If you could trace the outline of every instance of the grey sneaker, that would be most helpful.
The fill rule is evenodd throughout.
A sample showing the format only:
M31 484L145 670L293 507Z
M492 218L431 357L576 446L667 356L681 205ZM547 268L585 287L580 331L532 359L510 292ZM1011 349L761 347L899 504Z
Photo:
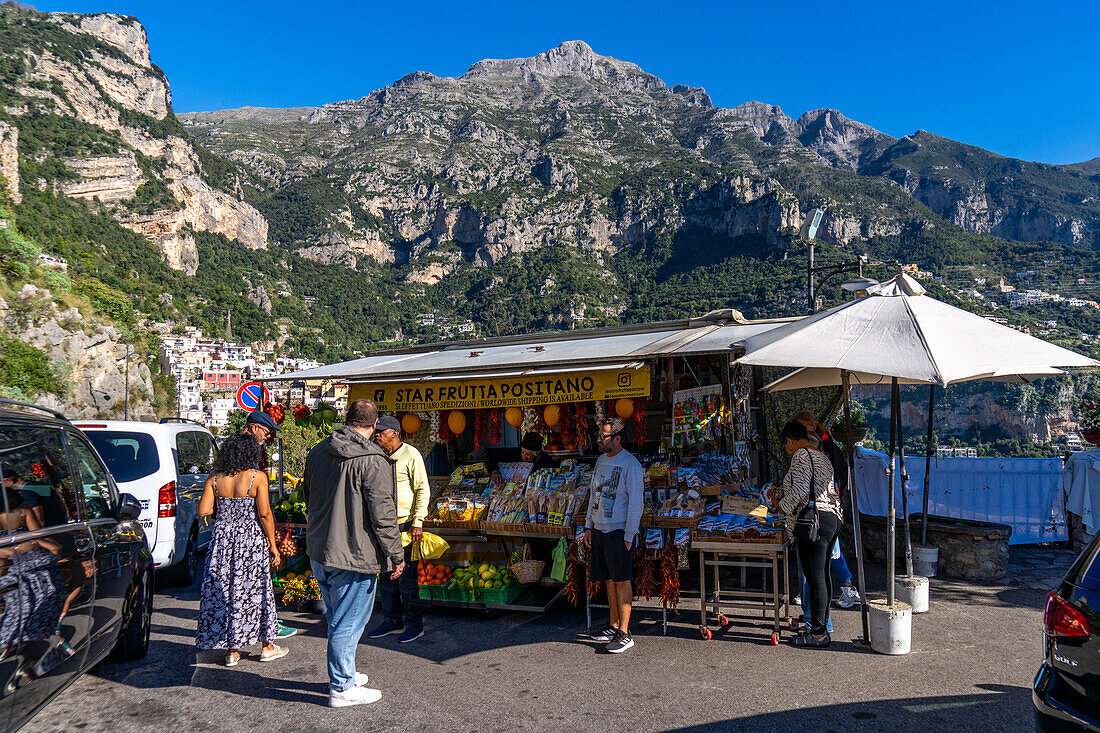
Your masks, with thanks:
M617 654L626 651L635 645L631 635L620 630L616 629L613 637L608 644L606 648L609 653Z
M851 608L860 602L860 596L857 590L852 586L842 586L840 598L836 602L836 606L847 609Z

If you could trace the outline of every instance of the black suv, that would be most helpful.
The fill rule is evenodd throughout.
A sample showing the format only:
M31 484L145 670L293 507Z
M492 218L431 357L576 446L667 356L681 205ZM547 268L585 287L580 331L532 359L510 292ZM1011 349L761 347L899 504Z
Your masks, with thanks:
M1049 594L1044 615L1044 662L1037 675L1033 687L1033 700L1037 717L1037 729L1041 731L1100 731L1100 535L1075 562L1060 587Z
M0 731L19 728L72 681L110 654L130 659L143 657L148 649L153 590L153 564L143 531L135 520L141 510L138 501L128 494L119 495L113 479L89 441L59 413L8 400L0 400L0 659Z

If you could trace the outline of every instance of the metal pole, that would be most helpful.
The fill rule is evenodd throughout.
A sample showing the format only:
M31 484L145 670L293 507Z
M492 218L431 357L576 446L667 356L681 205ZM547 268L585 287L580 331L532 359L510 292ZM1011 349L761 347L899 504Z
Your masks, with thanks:
M850 496L852 508L852 518L857 570L857 580L860 597L863 634L864 643L869 643L869 622L861 532L861 523L858 505L858 493L856 483L856 472L854 466L854 443L851 438L852 432L850 400L850 387L849 372L841 371L844 406L845 426L847 435L846 448L848 463Z
M900 387L894 386L898 393L897 402L899 407L899 411L896 419L899 451L899 467L901 478L901 488L903 523L903 532L905 548L906 577L913 577L911 540L909 515L907 495L909 478L905 466L905 457L900 396Z
M888 478L887 551L886 581L887 593L887 607L892 608L895 602L894 574L895 570L896 552L895 523L896 519L894 482L895 476L895 416L897 412L896 392L897 388L897 378L892 379L890 430L888 464L887 472Z
M283 439L280 437L277 441L278 452L279 456L278 465L278 470L279 474L278 479L278 493L280 497L284 497L286 493L284 481L284 466L283 443Z
M930 386L927 435L926 442L926 461L923 492L922 527L921 546L927 546L928 507L930 482L930 467L933 448L933 419L935 396L935 384Z
M807 242L808 251L807 286L808 302L808 311L813 314L816 310L815 305L814 276L813 278L814 268L814 263L815 247L812 239Z
M125 384L124 407L124 420L129 420L128 410L129 392L129 360L131 351L131 347L128 343L126 348L125 371Z

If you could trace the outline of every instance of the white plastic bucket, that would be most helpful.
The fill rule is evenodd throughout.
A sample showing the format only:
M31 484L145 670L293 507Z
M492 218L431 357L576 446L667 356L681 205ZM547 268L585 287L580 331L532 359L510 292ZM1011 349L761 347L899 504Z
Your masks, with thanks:
M927 578L918 576L895 576L895 593L896 599L910 605L914 614L925 613L929 608L929 582Z
M938 546L932 546L912 545L912 559L914 575L927 578L936 577L938 572Z
M884 601L869 601L869 627L871 648L877 652L889 655L903 655L909 653L911 649L912 610L909 604L898 601L891 607Z

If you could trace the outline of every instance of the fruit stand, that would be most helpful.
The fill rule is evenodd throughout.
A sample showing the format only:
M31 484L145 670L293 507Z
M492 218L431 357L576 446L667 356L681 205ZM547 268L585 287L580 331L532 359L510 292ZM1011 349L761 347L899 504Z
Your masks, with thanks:
M780 517L759 509L769 471L767 428L758 390L764 383L762 370L732 364L736 343L780 325L781 321L750 322L735 311L718 311L698 319L623 327L417 346L370 354L366 358L279 377L283 379L326 379L349 384L348 401L365 397L402 422L404 440L418 448L432 466L451 473L433 481L433 501L424 528L453 545L441 562L421 567L421 597L433 605L544 611L563 596L590 609L599 585L589 584L579 536L588 504L588 478L596 458L595 426L602 417L617 416L629 426L625 446L645 467L645 506L635 562L635 591L639 599L657 599L663 620L680 603L679 574L689 569L694 552L699 571L741 561L745 571L767 569L770 580L758 594L732 598L727 587L700 588L701 627L707 627L707 608L723 618L727 597L771 611L776 619L789 594L775 579L787 570L787 550ZM501 464L501 478L490 475L483 458L489 451L517 443L528 432L543 434L547 454L560 461L558 468L532 471L530 465ZM509 557L530 542L546 572L523 583L508 580ZM545 552L552 546L564 561L552 571ZM740 514L735 498L756 510Z

